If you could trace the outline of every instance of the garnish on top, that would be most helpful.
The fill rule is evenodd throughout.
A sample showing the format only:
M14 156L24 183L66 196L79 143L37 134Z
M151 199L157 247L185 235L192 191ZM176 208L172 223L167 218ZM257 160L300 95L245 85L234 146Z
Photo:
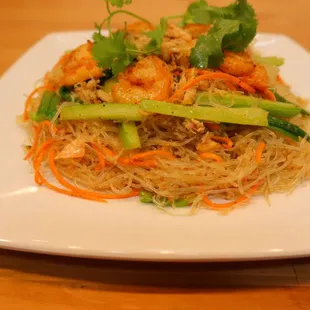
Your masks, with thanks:
M93 58L98 62L98 66L105 68L111 68L114 76L121 72L139 55L160 54L162 42L167 28L167 20L174 18L182 18L181 24L184 26L190 24L199 24L212 25L211 29L205 34L200 35L195 46L191 51L190 60L191 65L198 68L214 68L219 67L224 58L223 49L237 52L242 51L246 48L256 35L257 21L255 12L251 5L247 4L247 0L238 0L234 3L226 7L221 7L209 6L205 0L200 0L189 5L187 11L182 15L173 16L161 18L160 24L152 30L145 33L150 39L147 45L142 49L138 49L133 43L126 39L126 22L125 29L113 33L111 27L111 19L117 14L126 14L136 18L148 24L151 24L148 20L129 11L123 9L123 6L131 4L132 0L105 0L109 16L99 25L95 25L97 30L93 35L94 44L92 50ZM109 32L109 37L102 36L101 29L105 24ZM118 8L112 12L111 6Z

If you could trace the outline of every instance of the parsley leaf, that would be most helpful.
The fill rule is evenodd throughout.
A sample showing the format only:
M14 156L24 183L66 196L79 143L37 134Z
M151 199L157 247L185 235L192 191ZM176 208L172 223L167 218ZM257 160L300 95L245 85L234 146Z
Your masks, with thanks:
M126 43L124 40L125 35L125 31L118 31L111 37L105 37L98 33L94 33L93 37L94 43L92 50L92 54L94 59L98 61L98 66L104 68L112 68L113 75L116 75L124 70L132 61L134 57L129 53L128 54Z
M199 1L201 2L196 2L196 7L194 6L186 12L190 18L184 19L184 22L188 22L191 20L198 23L211 23L214 25L206 35L202 35L198 40L195 47L192 49L191 54L190 61L192 65L200 68L213 67L218 67L221 63L223 59L223 49L228 49L234 51L243 51L253 39L256 34L257 22L254 9L247 2L247 0L237 0L234 4L221 8L208 6L204 0Z
M105 0L106 3L107 1L107 3L112 5L113 6L120 8L124 6L125 5L131 4L132 0Z
M240 25L240 21L221 19L215 25L206 35L202 35L199 37L195 47L191 50L190 60L191 64L197 67L201 68L212 67L210 68L218 67L222 60L224 55L222 51L222 42L225 36L238 31Z
M160 23L153 31L150 31L145 33L151 40L148 45L144 48L143 52L146 53L160 53L161 51L161 47L164 35L165 35L167 27L167 19L165 18L161 18Z

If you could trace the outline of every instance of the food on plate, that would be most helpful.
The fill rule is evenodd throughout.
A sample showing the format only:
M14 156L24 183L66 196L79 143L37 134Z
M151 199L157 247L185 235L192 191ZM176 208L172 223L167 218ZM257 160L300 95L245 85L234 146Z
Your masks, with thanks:
M228 210L242 204L255 195L267 195L274 192L291 192L297 185L310 178L310 122L305 100L295 96L280 75L280 67L285 60L277 56L263 57L256 52L251 44L256 34L257 22L255 12L246 0L239 0L226 7L212 7L202 0L191 3L185 13L180 15L163 17L158 25L154 25L146 19L124 9L132 0L106 0L108 16L101 24L96 26L92 39L65 53L42 79L42 85L33 90L26 101L23 116L23 124L29 134L30 143L26 147L25 159L32 163L36 183L62 194L102 202L108 199L119 199L139 196L141 202L154 204L159 207L176 207L191 206L193 210L203 207L219 210ZM115 31L111 31L111 21L116 14L130 15L138 20ZM102 27L108 27L108 36L102 31Z

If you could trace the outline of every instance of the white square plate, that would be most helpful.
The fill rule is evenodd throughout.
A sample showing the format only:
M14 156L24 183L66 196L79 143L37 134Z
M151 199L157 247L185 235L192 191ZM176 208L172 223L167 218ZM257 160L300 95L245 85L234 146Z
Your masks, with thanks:
M299 188L291 195L277 194L271 195L271 206L267 205L263 198L253 199L246 207L237 209L227 216L220 215L213 211L202 210L193 216L170 216L149 205L140 204L137 198L111 202L103 204L65 196L35 185L29 164L23 161L23 151L21 146L25 137L23 131L15 124L15 117L22 112L26 94L33 89L35 81L43 76L46 71L52 67L62 53L82 43L91 36L90 32L53 33L45 37L20 58L1 79L1 104L0 123L1 141L0 164L0 247L20 250L64 255L118 259L214 261L293 257L310 255L310 184ZM280 73L286 81L293 86L294 93L310 98L310 86L307 74L310 70L310 54L290 38L281 35L269 34L259 34L254 45L265 55L274 55L284 57L286 62Z

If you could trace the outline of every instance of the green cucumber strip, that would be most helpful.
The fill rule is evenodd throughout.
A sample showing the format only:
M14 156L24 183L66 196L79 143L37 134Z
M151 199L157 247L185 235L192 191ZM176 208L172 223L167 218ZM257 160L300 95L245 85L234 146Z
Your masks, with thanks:
M269 112L269 115L281 117L293 117L297 115L301 112L301 108L300 108L295 105L287 103L274 102L269 100L248 96L227 94L219 95L206 93L202 93L197 96L196 104L203 106L208 105L212 102L220 104L234 108L247 107L257 107Z
M140 104L141 110L148 112L156 113L166 115L181 117L190 119L194 119L206 121L219 122L232 123L244 125L267 126L268 122L267 117L268 113L262 109L256 108L240 108L236 109L232 108L219 108L209 107L191 106L187 106L165 102L158 101L152 100L143 100Z
M172 206L172 205L179 208L180 207L185 207L189 206L190 202L188 200L180 198L181 199L177 199L172 202L171 203L168 199L164 198L164 205L167 206ZM140 202L145 203L153 203L153 198L152 200L153 195L152 193L144 190L140 191Z
M62 98L55 93L54 94L51 101L50 102L48 109L46 113L46 119L51 120L52 120L55 115L57 112L57 105L60 103L61 99Z
M129 122L122 122L120 126L120 136L123 143L125 149L133 149L140 148L141 144L137 128L135 124L135 122L131 121Z
M36 113L36 116L39 118L45 119L46 116L49 108L50 103L55 93L53 91L47 90L43 93L40 104Z
M275 97L278 102L287 103L297 106L301 110L300 113L307 116L310 116L310 112L309 112L305 109L296 104L289 101L285 98L279 94L277 93L275 89L271 89L270 87L270 91L272 91L274 93Z
M106 120L127 121L141 121L143 118L138 105L130 104L110 103L105 104L97 104L81 105L77 105L67 106L63 108L60 114L60 120L77 120L100 119Z
M274 56L266 57L259 56L255 55L254 58L254 60L260 64L267 64L275 66L281 66L283 65L285 61L284 58Z
M268 116L268 122L269 126L271 126L279 128L291 133L292 134L298 137L305 138L306 136L306 139L309 143L310 141L310 136L302 129L296 125L289 122L285 120L280 119L270 116Z
M139 196L140 202L145 203L153 203L152 196L153 198L153 194L150 192L143 190L141 190Z
M283 129L278 127L270 126L269 124L268 128L278 132L298 142L299 140L298 136L294 135L294 134Z

